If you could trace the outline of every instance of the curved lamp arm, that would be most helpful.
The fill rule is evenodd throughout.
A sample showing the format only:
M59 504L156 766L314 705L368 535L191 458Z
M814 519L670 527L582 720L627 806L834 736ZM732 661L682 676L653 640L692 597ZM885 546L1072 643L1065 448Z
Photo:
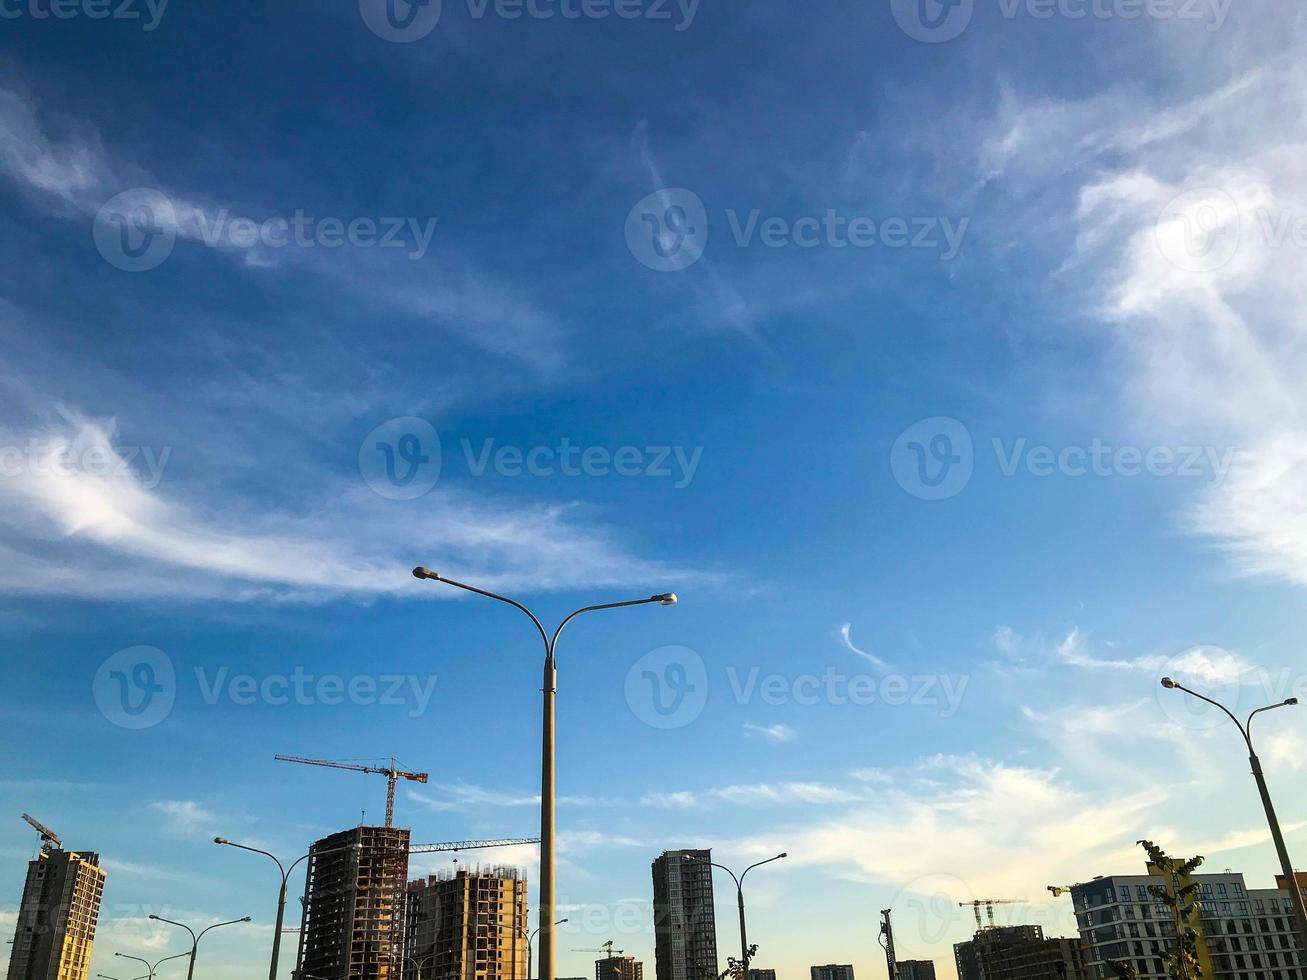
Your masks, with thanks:
M193 942L193 946L198 943L198 938L194 931L188 925L153 914L149 914L148 919L149 919L178 926L186 930L191 936Z
M540 621L527 607L513 599L447 578L424 567L418 567L413 570L413 574L416 578L436 581L506 603L518 609L525 614L532 620L540 634L548 655L551 650L548 636L544 627Z
M552 661L557 641L564 629L572 620L585 613L596 611L654 603L658 603L665 606L677 604L677 596L673 593L667 593L653 596L645 599L624 601L588 606L577 610L567 616L557 628L549 645L549 656Z
M1282 707L1289 706L1296 706L1299 702L1298 698L1294 697L1279 703L1262 707L1257 709L1249 714L1246 726L1250 741L1251 739L1251 728L1253 719L1259 714Z
M771 858L755 863L747 868L741 873L740 878L741 883L748 873L755 868L768 864L781 859L788 858L788 852L783 852Z
M1160 682L1164 688L1180 690L1218 708L1228 716L1234 723L1244 738L1251 755L1255 754L1248 732L1243 724L1238 719L1225 705L1188 688L1169 677L1163 677Z
M196 942L198 945L198 940L209 931L216 928L229 925L243 923L247 923L252 921L250 916L246 916L239 919L216 923L205 928L200 932L196 938Z
M222 837L215 837L213 840L215 844L230 846L266 856L276 863L284 879L288 877L289 872L278 858L270 852L235 842Z

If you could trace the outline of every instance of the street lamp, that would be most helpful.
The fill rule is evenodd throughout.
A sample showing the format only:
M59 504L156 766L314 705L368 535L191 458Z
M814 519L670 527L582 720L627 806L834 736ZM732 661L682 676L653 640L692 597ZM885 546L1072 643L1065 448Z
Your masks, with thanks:
M573 612L562 621L551 638L540 621L527 607L513 599L455 581L423 567L413 569L413 575L419 579L436 581L509 604L527 615L540 633L545 649L542 690L543 709L541 759L541 876L539 896L539 916L541 939L541 980L555 980L555 953L552 931L555 897L554 867L555 863L555 707L557 676L555 654L556 643L563 629L575 618L584 613L654 603L666 606L677 604L677 596L673 593L659 594L643 599L587 606Z
M1256 709L1249 714L1247 721L1243 723L1224 705L1182 685L1170 677L1163 677L1160 683L1164 688L1182 691L1220 709L1235 723L1244 739L1248 750L1251 769L1263 804L1271 834L1291 898L1297 923L1300 949L1307 956L1307 911L1292 863L1289 856L1264 776L1262 768L1251 738L1251 726L1254 718L1261 713L1282 707L1299 705L1299 700L1295 697Z
M198 935L187 925L150 913L149 919L175 925L187 930L193 940L187 976L187 980L193 980L193 974L199 939L210 930L223 926L241 923L248 923L252 919L248 916L235 920L213 924L202 930Z
M688 854L682 855L685 860L709 865L723 870L730 874L737 886L741 949L741 980L748 980L749 962L751 958L747 939L744 896L742 887L744 879L750 871L757 867L788 857L788 852L783 852L773 857L756 863L748 867L737 877L731 869L723 865Z
M119 952L114 952L115 956L139 962L145 965L148 971L146 978L141 978L141 980L153 980L155 974L159 966L166 961L191 955L185 952L168 956L157 961L152 965L146 960L142 958Z
M418 959L411 956L403 956L406 961L413 964L416 972L416 980L422 980L421 967L421 963L429 960L436 955L434 951Z
M287 897L287 889L289 876L298 864L316 853L320 855L354 848L360 846L355 844L308 853L298 858L287 867L274 855L264 850L234 842L222 837L214 837L214 843L229 846L263 855L274 861L280 871L281 879L276 916L269 974L269 980L277 980L277 973L284 913Z
M539 926L527 936L527 945L528 959L526 976L527 980L531 980L532 969L533 965L533 942L534 938L540 931ZM565 923L571 920L565 917L558 920L553 924L557 925Z

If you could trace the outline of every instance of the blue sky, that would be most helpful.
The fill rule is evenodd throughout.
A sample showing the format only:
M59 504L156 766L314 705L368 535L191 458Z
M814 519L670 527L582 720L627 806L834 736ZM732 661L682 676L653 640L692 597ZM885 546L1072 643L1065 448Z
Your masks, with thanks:
M94 968L118 976L113 952L162 957L182 945L144 917L255 921L207 937L202 972L236 978L266 962L275 883L270 863L210 844L216 833L297 857L315 837L382 814L383 780L274 763L274 752L343 759L397 757L432 781L399 789L398 816L423 841L535 835L539 651L525 618L409 575L417 563L521 597L551 622L584 603L676 590L682 601L579 620L559 648L561 975L583 975L604 940L652 962L649 863L664 847L709 846L734 867L786 849L792 857L749 878L750 936L786 980L815 963L853 962L861 978L884 976L875 913L895 907L901 956L934 957L947 977L972 897L1022 899L1001 914L1066 932L1070 914L1044 887L1137 870L1139 836L1269 882L1274 864L1236 731L1182 707L1156 683L1168 671L1245 708L1306 692L1302 590L1307 577L1307 404L1302 393L1307 214L1304 12L1289 2L1011 0L720 4L575 5L453 2L414 8L412 28L390 28L381 4L61 6L5 4L0 89L0 647L4 652L0 923L9 931L34 837L17 816L27 810L107 861L109 879ZM1302 721L1288 710L1259 720L1262 749L1293 850L1305 851ZM734 947L730 898L719 881L722 955ZM536 853L487 853L537 878Z

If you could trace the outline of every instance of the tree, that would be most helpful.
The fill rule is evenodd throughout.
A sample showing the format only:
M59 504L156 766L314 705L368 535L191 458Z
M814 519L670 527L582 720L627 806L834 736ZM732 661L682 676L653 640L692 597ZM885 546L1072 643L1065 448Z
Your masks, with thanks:
M1205 861L1201 855L1185 860L1171 857L1151 841L1141 839L1138 843L1147 852L1150 866L1169 879L1170 888L1150 884L1147 891L1156 901L1170 908L1174 920L1177 937L1177 943L1162 956L1172 980L1201 980L1203 973L1198 948L1201 902L1198 896L1199 886L1191 880L1192 873Z

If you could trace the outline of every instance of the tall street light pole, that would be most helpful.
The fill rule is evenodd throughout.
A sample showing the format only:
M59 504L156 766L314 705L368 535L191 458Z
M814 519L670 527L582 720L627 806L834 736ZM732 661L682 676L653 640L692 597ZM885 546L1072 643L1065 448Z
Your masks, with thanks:
M192 937L192 949L190 955L190 961L188 969L187 980L193 980L193 975L199 940L210 930L223 926L251 922L250 916L211 925L202 930L198 935L188 925L153 914L149 914L149 919L174 925L185 929Z
M1289 698L1281 702L1259 708L1251 712L1246 722L1241 723L1235 715L1222 704L1184 686L1169 677L1162 677L1161 684L1164 688L1182 691L1220 709L1235 723L1244 739L1248 750L1251 768L1267 818L1270 831L1286 882L1297 922L1298 942L1301 957L1307 957L1307 910L1273 805L1260 762L1251 738L1251 726L1254 718L1261 713L1285 706L1296 706L1299 702L1297 698Z
M683 856L686 860L708 865L726 871L736 883L738 904L741 950L741 980L748 980L749 963L751 959L747 937L743 882L749 871L766 864L788 857L787 851L773 857L749 866L737 877L731 869L723 865L687 854Z
M537 926L537 929L532 931L527 937L527 946L528 958L526 980L531 980L531 976L533 967L533 940L540 930ZM564 917L558 920L553 924L557 925L569 922L569 918Z
M277 980L278 963L289 876L298 864L316 853L320 855L353 848L358 845L348 845L344 847L328 849L316 852L312 851L298 858L287 867L274 855L264 850L234 842L222 837L214 837L214 844L230 846L268 857L277 865L281 876L269 973L269 980Z
M545 647L542 688L543 704L541 762L541 876L539 898L539 927L541 951L541 980L555 980L555 950L552 930L555 900L555 703L557 676L555 654L556 643L564 628L576 617L588 612L654 603L669 606L678 602L675 593L660 594L643 599L586 606L568 615L556 629L551 639L541 622L527 607L513 599L447 578L424 567L413 569L414 577L439 582L509 604L529 617L539 632Z

